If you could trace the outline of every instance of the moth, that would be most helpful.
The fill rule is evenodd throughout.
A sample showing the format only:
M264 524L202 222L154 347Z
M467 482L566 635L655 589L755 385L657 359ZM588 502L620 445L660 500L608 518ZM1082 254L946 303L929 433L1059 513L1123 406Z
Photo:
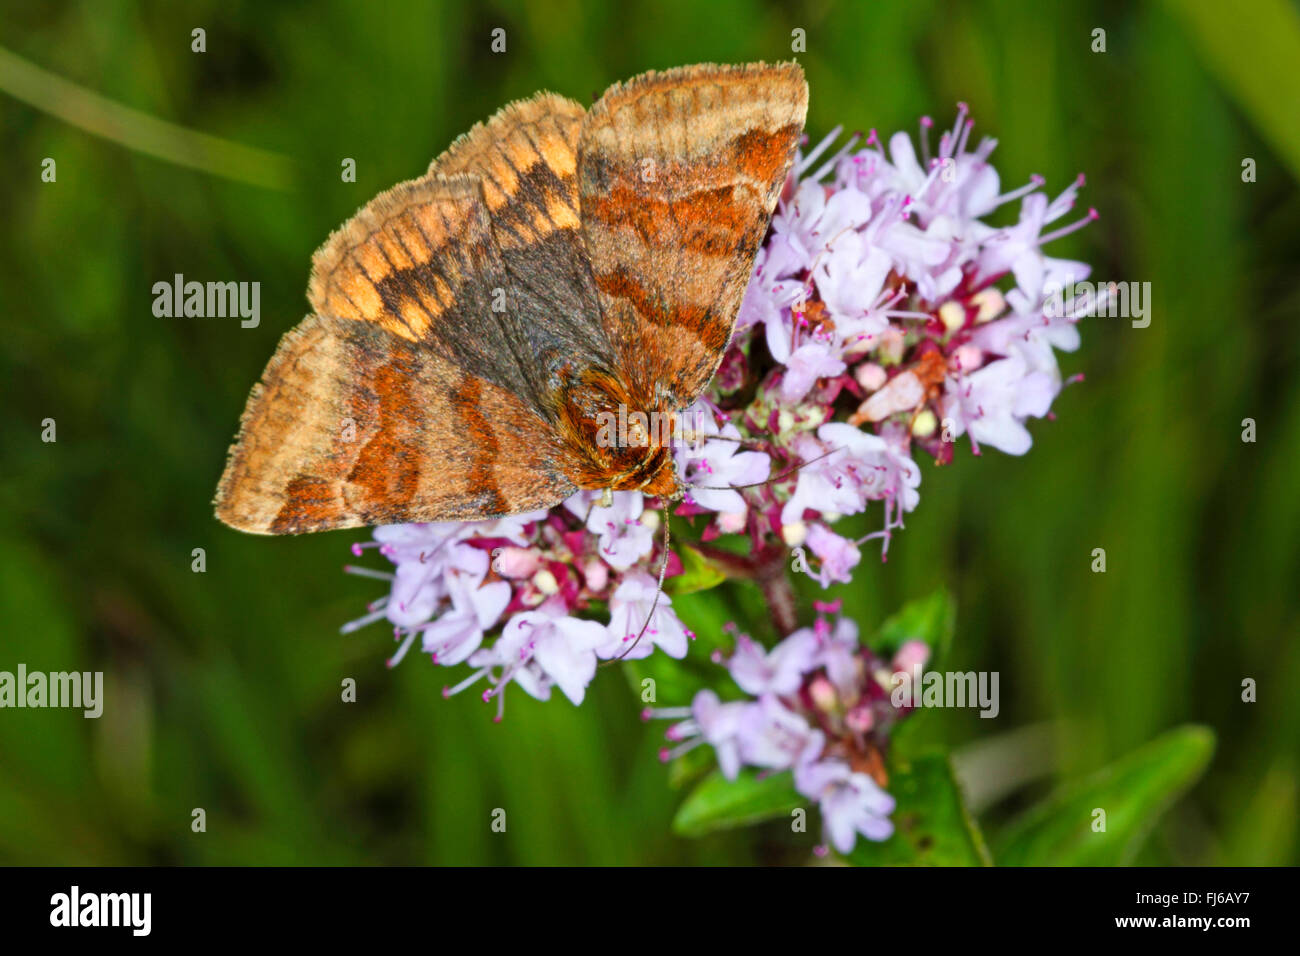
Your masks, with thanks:
M671 444L654 435L645 443L597 441L602 421L622 410L671 417L691 405L711 380L729 342L753 262L802 135L808 88L798 64L759 65L700 65L647 73L611 87L589 108L548 92L511 104L455 141L423 175L380 194L330 237L314 256L307 296L314 313L284 336L250 396L215 499L216 516L232 528L254 533L289 534L393 523L484 520L556 505L579 489L636 490L668 500L680 495Z

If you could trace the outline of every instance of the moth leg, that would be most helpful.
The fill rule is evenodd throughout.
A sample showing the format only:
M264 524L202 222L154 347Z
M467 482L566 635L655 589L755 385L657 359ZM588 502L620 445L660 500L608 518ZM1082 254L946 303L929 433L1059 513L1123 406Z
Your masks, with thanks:
M613 502L612 493L612 487L607 487L602 490L601 498L591 501L587 510L582 520L583 526L586 527L592 513L597 506L608 508L612 506Z

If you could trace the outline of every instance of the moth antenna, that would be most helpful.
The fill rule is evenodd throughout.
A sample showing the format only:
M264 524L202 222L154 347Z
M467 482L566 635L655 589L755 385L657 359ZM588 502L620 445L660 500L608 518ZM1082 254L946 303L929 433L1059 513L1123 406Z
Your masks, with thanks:
M731 486L702 486L696 485L690 486L702 490L731 490L758 487L779 481L806 466L829 456L843 449L840 448L832 448L824 453L790 468L776 476L772 476L761 482Z
M658 573L658 580L655 595L645 623L640 630L636 638L621 654L600 664L604 666L616 663L621 660L635 648L644 635L653 619L663 588L669 555L670 535L670 510L666 501L663 508L664 524L664 531L662 539L663 555Z
M743 447L751 443L757 445L757 441L753 439L738 438L719 435L707 435L689 432L685 434L683 441L697 447L711 441L718 441L734 443Z

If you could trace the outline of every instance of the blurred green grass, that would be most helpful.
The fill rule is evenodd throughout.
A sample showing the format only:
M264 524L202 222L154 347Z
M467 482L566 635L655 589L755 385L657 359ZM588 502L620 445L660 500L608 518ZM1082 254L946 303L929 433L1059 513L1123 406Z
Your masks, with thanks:
M1139 862L1263 864L1297 862L1300 510L1300 198L1292 127L1225 51L1234 34L1177 4L810 3L789 7L750 0L705 4L9 3L0 11L0 46L91 90L172 123L291 157L300 177L286 193L170 165L87 135L0 93L0 669L104 669L112 704L97 722L70 711L0 711L0 861L25 863L748 863L804 859L808 843L777 826L686 841L668 829L679 795L654 757L659 741L636 717L638 702L616 670L604 671L581 709L511 696L502 726L472 694L443 701L446 675L414 657L390 673L382 626L340 637L336 629L379 591L367 581L342 577L347 532L292 540L242 537L216 524L208 504L249 386L283 331L299 320L311 252L351 211L389 184L416 174L458 133L513 98L547 87L582 100L634 72L695 61L789 57L791 29L806 29L811 131L912 128L931 113L940 124L966 99L1008 185L1046 176L1058 190L1082 169L1101 221L1050 250L1095 263L1094 278L1152 282L1155 306L1150 328L1090 319L1064 369L1084 373L1022 459L960 454L954 467L925 467L920 508L890 551L843 593L866 625L944 585L958 598L953 667L1002 671L1002 717L944 713L929 731L955 744L1030 723L1052 722L1062 773L1085 773L1190 720L1212 727L1220 738L1206 779L1164 821ZM154 318L152 284L175 274L262 283L262 322ZM1282 76L1275 100L1293 105L1296 81L1261 49L1259 73ZM1259 703L1240 702L1240 680L1259 680ZM190 53L190 30L207 29L207 53ZM489 52L489 31L503 26L508 52ZM339 181L340 160L357 159L357 183ZM1092 548L1105 547L1108 573L1091 574ZM357 704L340 703L340 681L360 685ZM207 810L207 833L190 832L191 809ZM1242 418L1258 422L1258 443L1240 441ZM43 157L55 157L59 180L39 181ZM191 549L208 552L206 574L190 572ZM1090 52L1092 29L1107 30L1107 53ZM58 442L40 442L41 420L55 418ZM1244 157L1258 160L1258 182L1240 178ZM493 808L506 808L508 831L489 827Z

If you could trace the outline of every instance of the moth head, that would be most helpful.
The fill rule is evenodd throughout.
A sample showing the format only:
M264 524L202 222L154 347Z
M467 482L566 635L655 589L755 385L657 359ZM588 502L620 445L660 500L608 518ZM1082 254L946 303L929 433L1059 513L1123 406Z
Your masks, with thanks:
M677 494L678 488L672 454L672 441L678 418L670 409L642 399L619 378L602 370L586 369L563 390L563 404L560 411L561 427L582 466L580 474L571 476L580 487L637 490L656 497L671 497Z

